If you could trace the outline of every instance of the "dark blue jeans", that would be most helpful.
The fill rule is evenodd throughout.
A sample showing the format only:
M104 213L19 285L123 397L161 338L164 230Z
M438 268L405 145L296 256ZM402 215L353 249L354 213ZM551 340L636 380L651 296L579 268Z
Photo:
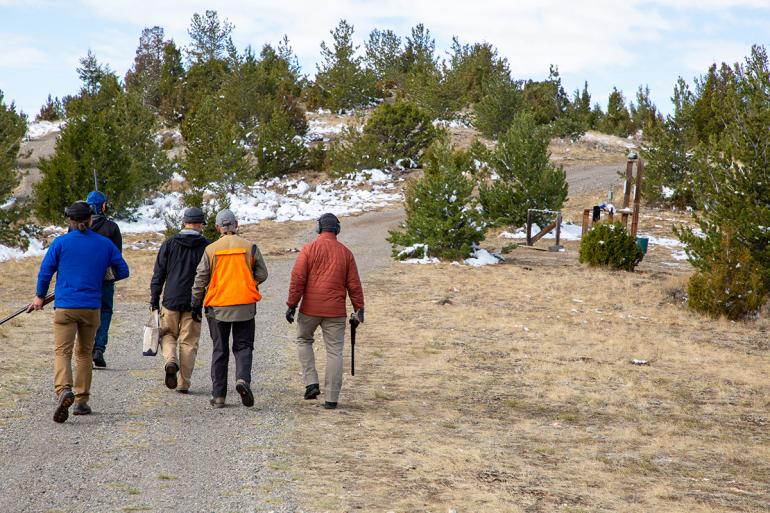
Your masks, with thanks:
M101 322L95 337L94 350L105 351L108 340L108 333L113 312L114 282L104 282L102 288L101 308L100 319Z

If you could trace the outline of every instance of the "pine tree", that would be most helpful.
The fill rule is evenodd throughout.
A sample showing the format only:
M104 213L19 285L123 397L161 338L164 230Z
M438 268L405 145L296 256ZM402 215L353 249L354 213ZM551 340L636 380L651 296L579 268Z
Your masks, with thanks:
M663 124L663 119L650 97L650 91L648 86L643 87L640 85L636 94L636 103L631 103L630 108L631 124L634 130L641 130L645 134L658 127Z
M325 42L321 42L321 54L322 62L318 64L315 85L318 90L321 106L336 111L350 109L366 105L374 95L375 89L375 78L370 72L363 68L363 58L356 55L357 48L353 43L354 27L343 19L331 33L333 40L331 49Z
M626 101L621 91L614 87L609 96L607 111L598 125L598 129L605 133L621 137L625 137L629 135L632 129L631 117L626 105Z
M399 229L391 231L388 240L393 246L393 255L397 258L408 256L402 249L419 245L426 245L430 256L453 259L469 256L473 246L482 241L486 232L486 228L476 208L476 201L473 196L474 183L464 174L472 170L472 165L466 155L455 154L445 138L437 141L431 148L426 156L427 163L424 176L408 186L406 193L406 218Z
M548 130L544 127L539 127L532 113L524 112L516 115L510 128L498 141L489 161L490 168L498 175L498 179L489 184L483 183L479 186L479 195L485 218L495 224L521 226L526 221L528 208L540 209L560 210L566 200L568 188L564 170L551 164L548 148L549 141ZM543 222L539 217L536 221Z
M18 178L15 170L17 158L20 147L21 140L26 131L26 120L23 114L17 113L15 103L5 104L3 92L0 90L0 204L4 203L18 183Z
M429 30L421 23L411 29L411 34L406 38L404 51L402 55L402 68L404 72L403 86L403 94L406 99L415 103L421 108L425 110L434 118L447 118L453 114L457 99L449 96L444 84L444 74L435 55L435 42Z
M486 85L486 94L474 105L475 123L476 128L487 137L496 138L502 133L508 130L515 115L523 106L522 87L520 82L513 81L509 78L498 77Z
M722 138L711 137L708 144L700 146L696 157L695 190L703 210L696 218L703 237L686 228L678 231L681 240L686 244L689 261L699 270L690 286L711 287L700 292L700 297L724 297L718 308L733 319L752 313L744 299L752 294L766 299L770 288L770 176L770 65L765 47L755 46L743 65L735 65L730 74L732 83L727 83L722 104L722 119L726 121ZM749 272L736 281L735 266L748 268ZM735 308L741 302L746 308ZM759 280L761 289L756 291Z
M228 55L233 46L231 36L234 26L227 20L220 21L217 11L213 10L206 10L203 16L197 13L193 15L188 33L192 42L187 49L188 60L192 64L196 64L225 59Z
M180 121L183 115L183 91L185 72L182 62L181 52L176 46L172 39L164 44L163 49L163 54L158 86L159 98L159 114L169 123L176 123Z
M128 215L149 190L153 190L170 175L170 167L164 154L154 141L156 117L145 108L137 97L127 94L121 89L116 76L110 73L102 76L97 84L91 83L89 74L84 74L84 83L80 95L70 100L67 107L70 117L57 142L54 156L41 161L42 180L35 186L35 210L40 219L59 223L64 208L76 200L81 199L94 187L94 171L98 176L98 188L108 196L112 210L117 215ZM104 69L95 61L95 65L89 64L92 69Z
M35 119L37 121L56 121L64 118L64 109L61 101L57 96L54 100L50 94L49 94L45 103L42 105L40 110Z
M184 162L184 176L190 189L188 193L201 195L205 189L213 190L221 196L228 192L235 193L253 174L252 167L247 158L247 151L243 143L241 130L231 111L226 108L223 101L217 95L204 98L197 109L186 119L182 126L182 132L187 144Z
M132 67L126 74L125 79L126 90L130 93L139 95L144 105L156 112L160 109L161 102L161 94L160 87L165 49L165 45L169 43L164 40L164 29L158 26L143 29Z
M94 53L89 49L86 57L79 59L80 66L76 70L86 93L92 95L96 94L103 79L112 74L112 72L107 65L99 63Z
M508 60L498 56L496 48L489 43L461 44L455 36L452 44L449 65L445 79L445 87L449 89L451 95L456 98L457 108L478 102L487 92L490 84L497 84L511 81Z
M396 35L392 30L382 30L374 29L370 34L365 46L366 64L383 88L388 89L401 84L403 79L402 64L403 54L401 38Z
M641 150L642 156L645 161L645 178L643 182L644 197L651 202L676 206L680 208L695 207L695 185L693 179L694 170L692 141L697 138L692 122L693 102L693 95L685 81L679 78L672 97L673 113L667 117L664 123L653 126L647 130Z

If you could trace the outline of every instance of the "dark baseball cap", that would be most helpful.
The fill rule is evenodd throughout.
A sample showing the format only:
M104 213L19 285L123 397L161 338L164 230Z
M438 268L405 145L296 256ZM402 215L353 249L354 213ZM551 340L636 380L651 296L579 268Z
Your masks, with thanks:
M77 201L65 209L65 216L75 221L84 221L88 219L92 216L92 211L90 205L84 201Z
M188 224L206 224L205 219L205 214L201 208L195 207L190 207L185 210L183 214L183 223Z

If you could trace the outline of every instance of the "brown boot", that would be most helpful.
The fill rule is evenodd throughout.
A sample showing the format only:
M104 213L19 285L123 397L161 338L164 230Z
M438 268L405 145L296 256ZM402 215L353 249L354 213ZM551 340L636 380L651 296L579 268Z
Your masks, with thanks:
M62 423L66 421L69 415L69 407L74 403L75 397L73 392L69 389L65 389L59 395L57 407L53 416L53 420L58 423Z

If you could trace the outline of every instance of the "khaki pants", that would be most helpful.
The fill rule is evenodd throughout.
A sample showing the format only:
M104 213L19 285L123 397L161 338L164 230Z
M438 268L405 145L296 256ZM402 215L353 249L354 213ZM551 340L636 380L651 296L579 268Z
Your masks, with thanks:
M298 333L297 344L299 360L302 367L303 378L305 386L320 383L315 366L315 359L313 347L315 329L320 325L322 331L325 344L327 361L325 371L325 400L329 402L338 402L340 392L342 384L343 368L343 352L346 317L327 318L308 316L299 312L298 317Z
M160 318L160 329L161 343L165 364L174 362L179 368L179 379L177 390L188 390L189 388L197 354L201 330L201 323L193 321L191 312L181 312L167 309L162 306Z
M76 401L81 404L86 404L89 400L92 377L92 352L94 344L95 335L100 324L100 309L70 309L56 308L54 314L54 333L55 349L54 372L54 385L57 396L65 389L73 389ZM71 364L74 351L76 368L73 388L73 374Z

